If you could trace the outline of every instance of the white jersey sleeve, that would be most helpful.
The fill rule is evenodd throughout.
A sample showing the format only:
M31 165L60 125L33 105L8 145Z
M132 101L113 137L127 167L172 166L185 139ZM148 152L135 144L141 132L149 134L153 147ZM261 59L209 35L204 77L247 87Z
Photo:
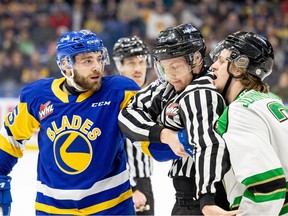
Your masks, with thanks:
M254 91L250 91L245 93L242 97L231 104L225 111L218 122L218 131L220 131L226 143L229 152L231 163L231 169L225 176L225 181L229 203L233 209L239 209L243 210L243 215L258 215L264 213L268 215L279 215L285 201L287 176L288 158L284 156L284 152L288 153L287 137L288 139L288 120L283 120L288 118L285 108L281 102L272 96ZM277 114L281 114L283 118L282 120L277 116Z

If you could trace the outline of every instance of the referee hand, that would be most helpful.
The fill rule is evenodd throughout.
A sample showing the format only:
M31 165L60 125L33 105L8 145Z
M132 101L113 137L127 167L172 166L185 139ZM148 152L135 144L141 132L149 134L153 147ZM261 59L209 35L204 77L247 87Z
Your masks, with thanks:
M242 210L237 210L227 211L223 209L216 205L205 205L202 210L202 213L206 216L216 216L214 215L221 216L232 216L242 213Z
M145 195L140 191L138 190L134 190L136 191L133 191L132 197L134 204L135 209L139 209L141 207L146 205L147 199Z
M181 157L188 157L189 155L185 150L183 144L181 144L178 138L178 132L165 128L161 131L160 138L162 143L165 144L165 143L169 145L173 152L177 155Z

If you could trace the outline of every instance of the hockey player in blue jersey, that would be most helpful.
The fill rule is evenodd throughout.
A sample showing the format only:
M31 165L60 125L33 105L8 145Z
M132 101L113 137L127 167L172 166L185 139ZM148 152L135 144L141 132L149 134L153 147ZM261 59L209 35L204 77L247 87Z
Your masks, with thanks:
M35 130L39 128L38 141L39 152L37 170L37 192L35 205L36 215L134 215L135 211L132 199L132 192L129 182L129 173L126 169L126 160L123 142L124 138L118 126L118 112L127 104L130 99L139 89L138 85L130 79L118 75L103 77L104 66L109 62L108 53L101 39L94 33L88 30L82 30L78 32L68 32L61 36L57 44L57 63L64 77L59 79L50 78L39 80L26 86L20 94L20 101L14 110L6 115L4 124L1 128L0 139L0 205L5 215L9 215L11 203L10 186L10 177L8 176L18 159L22 157L26 142L32 135Z

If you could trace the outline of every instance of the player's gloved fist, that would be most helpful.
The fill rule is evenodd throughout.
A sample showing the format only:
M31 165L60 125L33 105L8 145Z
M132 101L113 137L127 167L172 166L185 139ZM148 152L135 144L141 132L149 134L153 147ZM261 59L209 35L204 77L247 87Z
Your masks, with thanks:
M10 185L11 177L3 175L0 175L0 207L2 208L3 216L10 215L11 206L12 200L10 189Z
M185 152L186 151L192 158L193 156L193 149L192 145L189 144L188 139L186 135L185 129L182 129L178 131L178 138L181 144L183 144Z

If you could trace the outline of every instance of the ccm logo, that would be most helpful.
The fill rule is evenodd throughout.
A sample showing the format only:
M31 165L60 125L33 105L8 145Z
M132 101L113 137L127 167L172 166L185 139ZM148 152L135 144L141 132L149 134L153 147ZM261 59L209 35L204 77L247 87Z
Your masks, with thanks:
M92 103L92 105L90 106L94 107L105 106L109 106L111 102L112 101L101 101L103 102Z

